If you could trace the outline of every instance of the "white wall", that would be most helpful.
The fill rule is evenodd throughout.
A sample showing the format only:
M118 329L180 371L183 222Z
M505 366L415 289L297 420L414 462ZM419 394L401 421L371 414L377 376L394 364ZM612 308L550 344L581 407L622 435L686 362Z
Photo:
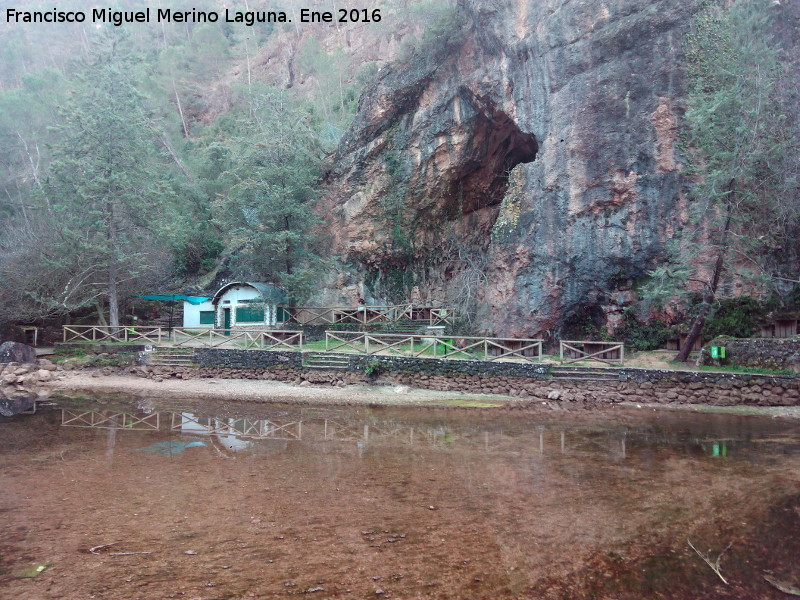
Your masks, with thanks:
M216 318L220 328L224 326L224 319L223 310L227 308L231 309L231 328L237 327L236 318L236 306L243 306L249 307L253 304L246 304L241 301L260 298L260 293L254 288L246 285L232 287L223 294L217 306L217 313ZM248 322L237 326L246 327L262 328L266 326L270 327L275 325L276 315L276 305L264 304L265 320L263 323L258 323Z
M209 300L199 305L194 305L186 301L183 304L183 328L213 328L214 324L200 324L200 311L213 311L214 307L211 300Z

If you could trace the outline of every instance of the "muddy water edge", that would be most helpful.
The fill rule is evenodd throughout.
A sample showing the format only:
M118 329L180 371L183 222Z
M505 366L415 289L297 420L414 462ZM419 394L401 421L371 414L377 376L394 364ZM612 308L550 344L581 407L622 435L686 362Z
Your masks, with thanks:
M325 598L789 598L776 587L800 585L800 422L762 417L620 408L556 413L527 408L429 409L414 407L344 407L95 396L79 398L62 397L32 414L0 419L0 598L204 598L276 598L297 595ZM716 574L687 542L721 568Z

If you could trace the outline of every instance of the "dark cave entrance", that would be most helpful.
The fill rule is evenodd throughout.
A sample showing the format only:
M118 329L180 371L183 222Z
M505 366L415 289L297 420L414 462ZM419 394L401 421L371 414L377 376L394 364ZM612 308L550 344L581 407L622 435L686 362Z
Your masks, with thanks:
M534 162L538 153L538 142L534 134L522 131L514 120L492 102L463 90L456 99L474 113L469 120L468 137L462 152L461 167L449 183L449 189L446 194L450 218L457 218L485 208L499 206L504 198L512 169L520 164Z

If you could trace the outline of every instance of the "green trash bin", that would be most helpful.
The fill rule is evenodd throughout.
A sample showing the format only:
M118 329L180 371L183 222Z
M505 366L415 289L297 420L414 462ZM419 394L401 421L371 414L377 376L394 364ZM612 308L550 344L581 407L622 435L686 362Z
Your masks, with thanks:
M714 359L724 359L726 355L724 346L711 346L711 357Z

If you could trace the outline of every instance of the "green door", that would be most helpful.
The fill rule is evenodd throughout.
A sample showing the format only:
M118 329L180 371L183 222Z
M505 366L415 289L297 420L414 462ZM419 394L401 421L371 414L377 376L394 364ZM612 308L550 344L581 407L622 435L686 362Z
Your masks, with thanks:
M225 335L230 335L231 319L231 308L224 308L223 311L224 319L224 323Z

